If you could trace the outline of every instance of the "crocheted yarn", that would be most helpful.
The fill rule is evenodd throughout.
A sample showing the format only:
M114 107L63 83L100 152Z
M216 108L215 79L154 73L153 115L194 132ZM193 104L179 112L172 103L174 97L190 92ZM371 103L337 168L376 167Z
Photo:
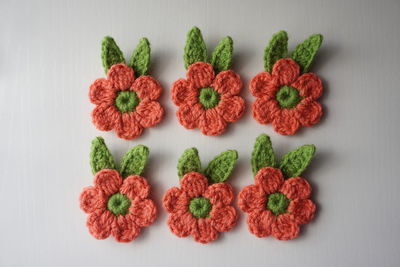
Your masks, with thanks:
M238 95L242 86L242 82L238 74L229 69L232 63L233 49L233 41L229 36L222 39L213 52L211 58L211 64L207 63L208 59L206 46L200 31L196 26L189 31L185 49L184 60L185 66L188 70L186 75L188 79L180 79L174 82L172 90L172 100L179 108L176 114L180 123L187 129L199 128L203 134L210 136L216 136L221 134L226 130L228 122L234 122L240 119L244 112L244 99Z
M185 150L178 162L178 173L181 187L171 187L165 194L163 198L163 205L166 211L170 214L167 223L172 233L180 237L185 237L192 235L196 242L204 243L208 243L218 239L219 233L230 231L236 223L237 219L237 215L236 211L232 205L233 197L233 192L232 188L229 184L223 183L230 176L237 159L237 152L232 150L225 151L211 161L203 173L201 171L201 164L196 147Z
M104 142L103 138L97 137L92 142L92 146L90 155L90 159L92 170L95 175L94 180L94 186L85 187L80 196L80 207L84 212L89 214L87 221L87 226L90 233L97 239L104 239L112 235L119 242L129 242L134 240L140 233L142 227L146 227L153 223L157 214L157 210L153 201L149 198L150 186L145 178L141 176L147 161L149 153L147 147L140 145L135 147L130 151L124 155L121 165L120 171L110 168L115 168L115 163L109 151Z
M316 206L309 198L311 194L311 185L304 179L299 177L304 170L309 164L316 148L312 145L306 145L288 153L282 159L280 165L280 169L274 167L276 164L271 142L267 135L261 135L256 140L251 161L253 172L255 172L255 184L247 186L238 194L238 204L240 209L248 214L247 221L248 228L250 232L258 237L266 237L271 235L279 240L289 240L293 239L299 235L301 224L306 224L311 221L315 214Z
M265 50L264 58L265 72L262 72L253 77L250 84L250 91L256 97L256 101L252 104L253 112L253 117L259 122L263 124L272 124L276 132L285 135L292 135L296 133L301 126L312 126L319 122L322 115L322 106L316 101L322 94L323 88L322 83L319 77L313 73L306 73L309 69L322 42L322 35L318 34L313 35L295 48L290 58L286 58L288 53L288 38L286 32L280 31L274 35Z

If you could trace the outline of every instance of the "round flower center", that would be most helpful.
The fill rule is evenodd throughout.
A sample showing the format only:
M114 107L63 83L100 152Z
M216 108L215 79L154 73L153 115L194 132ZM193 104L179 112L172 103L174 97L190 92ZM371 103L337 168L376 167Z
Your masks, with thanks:
M278 215L286 212L287 209L290 201L289 200L284 194L278 192L276 193L271 194L268 196L267 207L268 209L272 211L273 214Z
M278 91L276 95L276 98L282 108L292 108L294 107L300 102L301 98L297 89L289 86L282 86Z
M140 100L135 92L127 90L125 91L120 91L117 95L116 99L115 100L115 104L119 111L124 112L129 112L134 110L138 104L139 104Z
M129 209L131 205L131 200L127 197L124 195L120 193L114 193L109 199L107 204L107 208L115 215L123 215L127 214Z
M207 217L212 207L211 203L210 203L209 199L202 197L199 197L191 199L189 206L189 210L195 218L203 218Z
M203 107L207 109L215 107L219 103L220 99L220 96L218 92L212 88L211 87L201 88L200 93L199 100Z

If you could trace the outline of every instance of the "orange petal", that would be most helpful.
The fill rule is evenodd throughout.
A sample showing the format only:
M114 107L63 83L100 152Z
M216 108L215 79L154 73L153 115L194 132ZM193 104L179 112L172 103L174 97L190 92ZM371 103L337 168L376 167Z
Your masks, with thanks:
M310 97L314 100L318 99L322 94L323 92L323 85L321 80L316 74L312 73L306 73L298 77L298 78L295 82L291 84L291 86L299 90L300 95L303 97Z
M176 114L181 125L182 125L187 129L193 129L197 127L198 127L200 119L205 112L205 111L199 103L193 105L189 104L182 105L178 110Z
M245 187L244 187L238 196L238 205L241 210L248 213L258 210L264 210L266 205L266 195L263 191L261 187L257 185L250 185Z
M214 71L212 65L207 63L201 62L196 62L188 67L187 76L187 78L190 83L195 89L199 89L205 87L209 87L214 79Z
M198 99L199 91L192 87L189 82L183 79L178 79L180 80L175 81L173 85L172 92L172 99L174 103L178 106L186 104L192 104L196 103Z
M272 71L272 75L275 80L276 78L277 84L278 86L289 85L293 83L298 77L300 73L300 68L298 64L293 60L288 58L284 58L279 60L274 64Z
M99 209L104 209L105 205L105 198L103 195L100 190L92 186L91 186L84 188L84 189L80 195L80 208L86 213L91 213Z
M119 191L119 189L122 183L122 179L118 171L109 169L103 169L96 174L94 180L95 187L99 190L100 190L107 196L109 196Z
M95 237L97 239L104 239L108 237L111 233L111 228L113 223L116 218L110 211L106 210L96 210L96 211L90 214L87 219L87 226L91 235Z
M311 200L307 199L297 199L295 200L290 202L290 204L288 208L288 212L294 215L295 219L298 224L306 224L310 222L313 218L315 213L316 207L314 203Z
M315 101L310 98L305 98L301 103L297 105L297 118L302 125L305 126L311 126L319 122L321 117L323 113L322 111L322 107L319 103Z
M239 94L240 90L241 89L243 85L239 75L233 71L231 70L227 70L219 73L215 78L213 82L212 87L219 93L223 95L228 95L230 96Z
M109 70L107 74L108 79L116 90L126 90L130 88L134 80L134 73L133 69L126 65L122 63L118 64L116 64L112 66Z
M280 114L280 109L277 101L276 100L268 99L268 97L264 97L262 98L257 98L252 107L253 109L253 117L260 123L265 124L270 123L274 120L275 114Z
M118 111L114 105L108 105L103 104L96 106L92 113L92 120L97 129L101 130L102 131L109 131L113 129L116 125L120 124L121 117L121 113Z
M300 124L297 118L297 110L293 108L291 109L282 109L278 112L276 113L272 122L275 131L283 135L291 135L295 134L300 127Z
M280 187L284 181L282 173L280 169L278 169L270 167L264 167L258 171L255 177L255 183L261 187L265 193L266 194L270 194L276 192Z
M125 195L132 200L136 198L144 199L148 197L150 190L150 186L145 178L136 175L132 175L125 178L122 185L120 189L120 192Z
M147 99L148 100L156 100L160 97L162 90L161 86L158 82L157 80L150 76L141 76L135 80L131 88L131 90L135 91L140 99L143 100Z
M226 122L214 107L206 110L200 119L199 123L199 127L201 130L203 134L210 136L216 136L222 134L225 130L227 126Z
M298 236L300 229L298 224L295 220L293 215L288 213L283 214L279 215L276 221L272 226L272 234L276 239L281 240L290 240L295 238Z
M165 194L163 198L163 205L166 210L170 213L174 213L180 211L187 211L189 203L189 200L185 193L180 189L176 187L171 187Z
M217 108L219 114L222 116L224 120L230 122L234 122L240 119L242 116L244 112L245 108L245 103L243 98L238 96L223 96Z
M98 105L101 104L112 105L116 95L115 91L112 87L111 83L107 80L103 78L101 78L94 81L94 83L90 86L89 91L89 96L91 103Z
M133 139L141 135L143 131L143 128L138 121L137 121L135 112L126 112L128 113L123 113L122 116L120 123L116 124L115 131L116 129L117 136L124 139L129 140Z
M218 234L217 230L212 227L210 218L199 218L196 225L195 226L192 231L192 237L193 235L195 242L205 243L203 244L208 243L213 241L217 239L218 238Z
M152 127L159 123L162 119L164 115L164 110L158 101L142 100L138 106L137 105L136 111L139 116L137 118L140 124L145 128Z
M279 89L278 85L277 84L277 80L273 78L271 74L267 72L262 72L253 77L250 83L250 91L254 97L265 97L268 99L274 98L276 93Z
M267 210L263 209L265 210L254 211L250 213L247 219L247 223L249 231L253 234L260 238L263 237L269 236L271 234L271 230L272 226L276 220L275 216L272 214L270 210Z
M206 177L200 173L196 172L192 172L185 174L183 178L180 181L181 186L182 190L186 193L189 198L192 198L202 196L206 190L208 186L208 181Z
M280 191L284 194L290 199L304 199L309 198L309 197L311 193L311 187L309 183L304 179L300 177L294 177L286 180L284 182L281 188L280 187Z
M114 221L112 225L111 233L118 242L128 242L132 241L137 238L140 233L140 228L129 218L125 216L119 215Z
M192 231L192 230L195 226L196 222L196 220L192 215L190 212L185 212L183 213L180 212L176 213L172 213L168 219L167 223L172 233L173 233L179 237L185 237L189 235Z
M237 220L237 214L235 208L231 206L225 206L223 207L217 207L213 208L210 214L211 222L211 226L217 230L219 232L227 232L231 230L235 225Z
M232 188L229 184L221 183L215 183L217 184L213 184L208 187L204 194L204 197L208 198L213 205L218 206L223 206L228 205L232 203L234 197Z
M152 224L154 221L156 217L157 213L157 209L153 201L149 199L140 199L138 198L133 201L130 208L130 213L126 216L132 219L135 223L137 225L141 227L146 227Z

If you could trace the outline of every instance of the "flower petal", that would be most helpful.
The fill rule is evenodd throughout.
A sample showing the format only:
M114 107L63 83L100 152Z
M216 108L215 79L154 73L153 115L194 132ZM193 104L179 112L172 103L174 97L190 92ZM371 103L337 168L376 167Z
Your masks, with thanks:
M244 187L238 196L238 205L241 210L248 213L258 210L263 210L265 209L266 201L266 195L263 191L261 187L262 186L254 185L250 185L245 187Z
M316 210L316 206L315 205L311 200L307 199L298 199L291 201L288 208L288 212L294 215L295 219L298 224L306 224L310 222L313 218Z
M265 193L266 194L270 194L278 191L278 190L284 181L283 175L280 169L278 169L270 167L264 167L258 171L255 177L255 184L261 186L261 187Z
M173 85L172 92L172 99L174 103L178 106L185 104L192 104L196 103L198 99L199 91L192 87L188 81L183 79L178 79L180 80L175 81Z
M150 76L141 76L135 80L131 88L133 91L137 92L138 97L142 100L148 99L149 100L156 100L160 97L162 90L161 86L158 82L157 80Z
M244 113L245 107L245 103L243 98L238 96L223 96L217 108L218 112L222 117L225 121L232 122L234 122L240 119Z
M264 124L271 123L276 115L276 114L280 114L280 109L277 101L276 100L268 99L268 97L265 97L261 98L257 98L252 107L253 115L254 118L260 123Z
M157 209L153 201L149 199L136 199L132 202L132 206L130 208L130 213L126 216L132 219L135 223L137 225L141 227L145 227L151 225L154 221L156 217L157 213Z
M118 171L110 169L103 169L96 174L94 180L95 187L99 190L101 190L106 196L110 196L112 194L117 193L122 183L122 179Z
M140 233L140 228L129 218L121 215L117 217L112 225L111 233L118 242L128 242L132 241L137 238Z
M92 186L91 186L84 188L84 189L80 195L80 208L86 213L91 213L95 211L96 210L101 209L105 207L105 198L99 189L96 188Z
M168 219L167 223L171 231L172 232L179 237L185 237L189 235L194 227L196 223L196 219L194 218L190 212L180 212L176 213L172 213Z
M108 79L116 90L126 90L130 88L134 80L134 73L133 69L126 65L122 63L118 64L116 64L112 66L109 70L107 74Z
M279 215L276 221L272 226L272 234L276 239L281 240L289 240L293 239L298 236L300 229L298 224L295 220L293 215L291 214L286 213L284 214Z
M125 195L132 200L137 199L135 198L143 199L147 198L149 194L151 188L146 179L140 176L135 175L131 175L124 179L123 183L120 189L120 192Z
M321 80L316 74L312 73L306 73L298 77L298 78L291 86L299 90L299 94L303 97L310 97L314 100L318 99L322 94L323 92L323 85Z
M270 210L267 210L263 209L265 210L260 210L251 212L248 216L247 221L248 228L250 232L260 238L263 237L269 236L271 234L271 230L272 226L276 220L275 216L272 214Z
M226 206L224 207L217 207L213 208L210 214L211 222L212 227L216 229L219 232L227 232L231 230L235 225L237 220L237 214L235 208L232 206Z
M272 75L274 79L277 79L277 84L278 86L289 85L293 83L298 77L300 73L300 68L298 64L292 59L286 58L285 58L278 60L274 65L272 71Z
M233 192L231 185L224 183L217 183L209 186L206 190L204 194L204 197L208 198L213 205L218 206L223 206L228 205L232 203L234 197Z
M200 118L199 125L198 125L203 134L210 136L216 136L222 134L225 130L227 126L226 122L214 107L206 110Z
M89 91L89 98L91 102L92 103L97 105L102 104L110 105L113 104L114 99L116 95L115 91L112 87L111 83L107 80L103 78L101 78L94 81L94 83L90 86Z
M193 105L189 104L181 105L176 114L181 125L182 125L187 129L193 129L197 127L199 123L200 119L205 112L205 111L199 103Z
M113 223L116 218L110 211L106 210L96 210L96 211L90 214L87 219L87 226L91 235L95 237L97 239L103 239L107 238L110 234L111 232L111 228Z
M272 75L270 73L266 72L262 72L253 77L250 83L250 91L254 97L265 97L268 99L274 98L276 93L277 92L279 88L277 83L277 79L274 79Z
M170 213L174 213L180 211L187 211L189 203L189 200L185 193L180 189L176 187L171 187L165 194L163 198L163 205L166 210Z
M162 119L164 115L164 110L160 104L160 103L156 101L144 100L143 101L142 100L138 106L137 105L136 111L139 116L136 117L140 124L145 128L152 127L159 123Z
M323 113L322 111L322 107L319 103L315 101L310 98L305 98L301 103L297 105L297 118L302 125L305 126L311 126L319 122L321 117Z
M110 105L102 104L97 106L96 106L92 113L92 120L97 129L101 130L102 131L108 131L112 130L115 126L119 124L121 119L121 114L114 105Z
M197 62L189 66L187 73L187 78L190 83L195 89L199 89L205 87L209 87L214 79L214 71L212 65L207 63L201 62Z
M300 124L297 118L297 110L293 108L294 109L283 109L276 113L272 122L275 131L283 135L291 135L295 134L300 127Z
M196 172L192 172L185 174L183 178L180 180L181 188L187 195L190 198L199 197L197 196L202 196L206 190L208 186L208 181L206 177L200 173Z
M290 199L305 199L310 197L311 191L311 187L309 183L304 179L300 177L293 177L284 181L283 185L280 189L280 191L284 194Z
M143 131L143 128L138 121L137 121L135 112L126 112L128 113L123 113L122 116L120 123L116 124L115 131L116 129L117 136L124 139L129 140L133 139L141 135Z
M212 87L219 93L223 95L228 95L230 96L239 94L243 84L238 74L231 70L227 70L219 73L215 78L213 82Z
M203 243L203 244L211 242L217 239L218 238L218 234L217 230L212 227L211 224L211 220L208 218L199 218L196 225L195 226L192 231L192 237L193 235L195 241L198 242Z

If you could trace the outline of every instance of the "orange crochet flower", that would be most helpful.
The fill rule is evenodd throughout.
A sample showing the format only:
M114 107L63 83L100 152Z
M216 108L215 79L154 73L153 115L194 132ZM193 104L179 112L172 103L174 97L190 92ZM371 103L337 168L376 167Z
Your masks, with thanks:
M111 233L118 242L129 242L135 239L139 235L141 227L146 227L153 223L156 217L156 207L152 200L148 199L150 186L143 177L136 175L129 176L123 180L118 171L109 169L103 169L96 174L94 180L94 185L84 189L80 196L80 206L83 211L89 214L87 221L87 225L91 234L98 239L106 239Z
M164 196L163 201L164 208L171 214L168 220L169 227L173 233L179 237L185 237L191 234L197 242L204 243L208 243L217 239L220 232L229 232L234 226L237 219L236 211L231 204L233 200L233 192L230 184L220 183L216 183L209 186L207 178L203 174L196 172L187 173L180 181L181 188L173 187L168 190Z
M258 74L251 80L250 89L251 93L257 98L253 105L253 115L256 120L263 124L272 123L274 130L283 135L291 135L296 133L300 126L311 126L319 122L322 115L322 107L316 100L322 95L323 89L322 83L319 77L313 73L307 73L300 75L300 67L293 59L285 58L277 61L273 66L272 73L264 72Z
M104 131L109 131L114 129L119 137L128 140L133 139L141 135L144 128L153 127L163 119L164 111L160 104L156 101L161 95L161 87L157 81L150 76L141 76L135 80L134 70L125 64L120 63L112 66L107 73L107 79L102 78L98 79L90 86L89 97L91 102L96 105L92 113L92 118L93 122L98 129Z
M200 128L203 134L211 136L219 135L224 132L227 126L227 122L235 122L243 115L245 106L243 98L238 95L242 86L242 82L238 74L231 70L221 71L216 77L212 65L204 62L196 62L188 67L187 79L179 79L173 84L172 93L172 100L179 107L177 114L179 121L185 128L189 129Z
M300 177L294 177L284 180L281 170L270 167L264 167L258 171L255 177L255 184L246 187L238 194L238 204L241 210L249 214L247 220L249 231L258 237L265 237L271 235L280 240L291 240L298 236L300 228L299 224L306 224L313 219L316 207L314 203L308 199L311 193L311 187L307 181Z

